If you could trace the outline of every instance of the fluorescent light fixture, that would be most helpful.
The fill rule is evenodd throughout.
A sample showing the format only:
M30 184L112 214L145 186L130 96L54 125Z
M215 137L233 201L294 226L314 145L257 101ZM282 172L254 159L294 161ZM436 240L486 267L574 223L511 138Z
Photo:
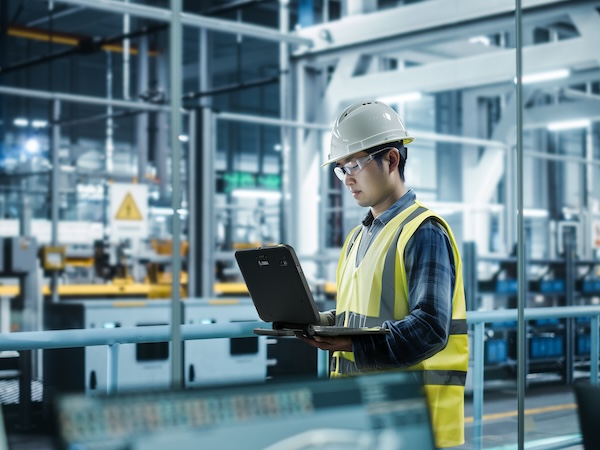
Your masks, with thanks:
M160 215L165 216L172 215L173 213L173 209L168 207L159 207L155 206L149 208L150 213L154 215Z
M570 76L570 71L567 69L561 69L557 70L538 73L523 75L523 84L530 84L548 81L562 79L566 78ZM513 81L516 85L516 76Z
M236 189L231 192L233 197L238 198L249 198L271 200L281 200L281 192L277 191L258 189Z
M62 172L69 173L74 173L76 169L74 166L60 165L60 169Z
M33 128L45 128L48 124L49 123L45 120L32 120L32 122L31 124Z
M549 215L548 211L543 209L523 209L523 217L536 218L547 218Z
M418 100L422 98L422 94L419 92L410 92L408 93L378 98L379 101L390 104L402 103L407 102L414 101Z
M189 140L189 136L185 135L179 135L179 137L178 137L181 142L188 142Z
M481 35L482 36L475 36L470 38L468 42L472 44L481 44L485 46L489 46L491 45L491 41L489 37Z
M25 143L25 150L30 153L38 153L40 149L40 144L38 140L34 138L29 138Z
M588 119L577 119L579 120L574 120L557 122L549 123L547 129L551 131L559 131L589 127L591 125L591 121Z
M25 127L29 125L29 123L28 119L22 118L16 118L13 120L13 124L16 126L21 127Z

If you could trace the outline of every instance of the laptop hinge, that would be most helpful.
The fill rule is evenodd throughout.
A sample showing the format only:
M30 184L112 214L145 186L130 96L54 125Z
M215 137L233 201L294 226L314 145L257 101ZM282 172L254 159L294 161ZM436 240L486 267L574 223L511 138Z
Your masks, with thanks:
M308 327L295 323L275 322L273 322L273 329L286 329L303 330L307 328Z

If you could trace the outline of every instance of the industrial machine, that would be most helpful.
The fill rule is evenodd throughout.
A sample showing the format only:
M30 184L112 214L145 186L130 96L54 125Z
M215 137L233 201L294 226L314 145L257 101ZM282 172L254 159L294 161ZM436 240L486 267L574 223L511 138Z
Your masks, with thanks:
M199 341L185 341L184 346L184 366L186 370L185 385L196 386L265 380L267 368L266 339L257 338L215 339ZM47 304L45 308L46 329L80 329L134 327L170 324L170 300L104 300L65 301L54 304ZM107 352L105 347L87 347L85 348L46 350L44 354L44 381L46 392L73 390L89 393L105 393L107 389ZM136 388L165 388L171 385L171 358L170 343L153 343L130 344L121 346L119 353L118 390L124 391ZM183 313L186 324L205 324L238 321L254 321L259 319L249 300L217 302L200 299L188 299L183 302Z

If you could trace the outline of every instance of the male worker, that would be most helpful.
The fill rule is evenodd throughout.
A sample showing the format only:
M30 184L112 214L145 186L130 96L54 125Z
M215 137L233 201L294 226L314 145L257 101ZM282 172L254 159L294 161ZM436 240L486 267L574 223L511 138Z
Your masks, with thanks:
M417 201L415 193L405 186L404 170L407 157L406 145L413 141L396 112L384 103L372 101L351 105L338 117L333 128L329 159L323 165L335 164L334 171L360 206L370 208L362 223L350 232L343 246L337 270L337 310L321 314L322 324L350 326L383 326L392 332L385 335L302 338L315 347L333 352L330 370L333 377L376 370L403 369L417 372L421 376L429 403L436 444L439 449L464 444L464 388L468 364L468 342L461 260L455 239L449 225L440 217Z

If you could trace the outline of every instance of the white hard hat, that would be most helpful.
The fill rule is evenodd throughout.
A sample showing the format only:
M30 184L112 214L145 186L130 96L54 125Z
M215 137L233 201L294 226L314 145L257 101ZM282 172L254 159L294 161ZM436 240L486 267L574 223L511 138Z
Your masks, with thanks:
M386 143L401 142L405 145L413 141L413 137L408 135L398 114L387 104L377 101L371 101L354 104L345 109L336 120L332 132L331 145L328 160L322 166L330 164L346 158L351 155Z

